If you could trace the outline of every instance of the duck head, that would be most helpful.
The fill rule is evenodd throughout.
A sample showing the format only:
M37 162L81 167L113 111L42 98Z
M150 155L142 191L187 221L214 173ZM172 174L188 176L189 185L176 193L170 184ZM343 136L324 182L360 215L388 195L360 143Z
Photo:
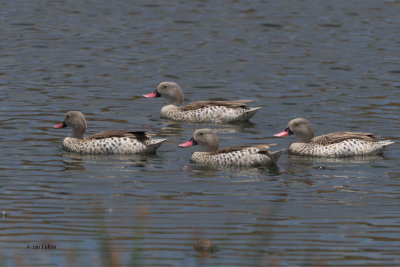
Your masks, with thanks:
M54 128L63 128L68 127L72 128L73 133L72 136L74 138L82 139L87 127L86 120L84 116L81 112L77 111L70 111L65 114L65 116L64 121L61 123L54 126Z
M291 120L287 125L287 126L285 130L274 135L276 137L284 137L293 134L295 134L299 141L305 143L310 141L314 136L314 130L311 123L307 120L303 118L298 118Z
M182 90L179 85L173 82L163 82L158 85L156 90L152 93L143 95L144 97L149 98L163 97L167 99L168 103L172 105L179 106L184 100L184 98Z
M204 152L214 152L218 149L219 143L219 139L213 130L209 129L200 129L196 131L195 131L192 138L188 141L179 145L179 147L187 147L199 144L203 149Z

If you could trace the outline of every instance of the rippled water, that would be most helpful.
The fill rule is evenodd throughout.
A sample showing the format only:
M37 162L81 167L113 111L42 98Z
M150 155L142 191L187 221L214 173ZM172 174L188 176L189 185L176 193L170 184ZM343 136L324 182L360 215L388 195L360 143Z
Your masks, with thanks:
M93 265L127 263L150 266L354 265L400 265L400 167L399 145L400 53L400 1L396 1L196 1L30 1L0 2L1 39L0 44L0 140L1 148L0 163L0 265L70 265L75 262ZM228 170L212 170L188 163L193 149L178 149L177 144L187 140L195 129L208 126L217 130L222 146L263 142L277 144L274 149L285 148L294 138L276 139L271 135L284 129L288 121L295 117L305 117L312 121L317 134L341 130L368 131L397 142L381 156L351 159L324 160L283 155L277 167ZM62 120L65 112L80 109L88 119L88 134L107 129L145 130L169 139L155 155L126 157L114 156L84 156L62 151L59 146L70 130L56 130L51 127ZM264 106L249 123L234 125L189 125L159 120L159 110L166 101L144 99L140 95L154 91L158 83L166 80L178 82L185 92L186 101L205 99L254 99L254 106ZM211 255L202 255L192 249L197 238L211 238L221 251ZM56 244L55 250L28 249L27 245L34 243Z

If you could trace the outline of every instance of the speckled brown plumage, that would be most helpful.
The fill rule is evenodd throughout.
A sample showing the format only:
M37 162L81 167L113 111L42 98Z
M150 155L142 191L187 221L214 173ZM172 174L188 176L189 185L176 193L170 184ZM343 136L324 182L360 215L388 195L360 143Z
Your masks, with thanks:
M157 89L154 93L145 95L144 96L148 98L152 98L162 96L170 103L161 109L161 118L171 120L184 122L199 123L209 122L214 123L229 123L246 120L250 119L261 107L255 107L253 108L247 107L246 103L251 102L251 100L218 101L199 101L190 103L184 106L180 107L184 100L183 92L178 84L171 82L162 82L157 87Z
M376 136L370 133L356 132L334 132L336 133L332 133L315 137L310 141L310 143L318 145L328 145L336 143L339 143L346 140L351 139L363 140L369 142L376 142L377 140Z
M234 166L245 166L249 167L254 166L261 166L269 164L275 163L279 157L285 150L270 152L272 151L261 151L254 147L249 147L244 149L226 153L194 152L191 157L191 161L199 164L213 166L213 167Z
M214 152L215 156L217 154L230 153L232 152L244 150L244 149L255 148L259 150L259 153L263 152L265 150L269 149L270 147L269 145L261 144L256 144L254 145L248 145L229 147L221 149L220 149Z
M155 152L158 147L166 140L164 139L157 139L139 140L135 138L131 137L118 137L96 138L88 138L80 139L68 137L63 140L63 148L68 151L73 152L84 154L132 154L147 153L151 153Z
M72 136L68 137L63 140L63 148L68 151L84 154L128 154L147 153L154 152L166 139L151 139L149 134L143 131L131 131L113 130L100 132L85 138L83 136L86 130L86 121L82 113L78 111L70 111L65 116L64 122L54 127L57 128L71 127L73 132Z
M242 166L261 166L277 162L279 156L286 150L274 151L269 151L269 146L264 144L244 146L237 146L225 148L218 150L218 138L211 129L201 129L194 132L192 139L187 142L180 145L181 147L185 147L198 144L203 148L204 152L194 152L191 157L191 161L200 164L215 167Z
M201 108L182 111L180 107L175 106L171 105L166 105L161 110L161 118L171 120L183 122L198 123L203 123L207 122L216 123L231 123L246 120L251 118L260 108L254 108L250 109L244 108L231 108L224 106L206 106Z
M297 155L324 157L345 157L367 155L377 154L383 151L385 147L393 143L392 141L388 140L379 141L375 135L370 133L356 132L337 132L315 137L313 128L310 122L302 118L298 118L290 121L284 131L274 136L283 137L287 135L294 134L298 137L298 142L291 143L288 149L289 153Z
M199 101L193 102L181 107L180 110L182 111L186 111L195 110L207 107L216 106L221 106L229 108L244 108L248 109L246 103L251 102L253 101L251 100L238 100L234 101Z
M86 137L87 140L94 139L102 139L114 137L123 137L134 138L142 142L150 139L150 135L147 133L143 131L133 131L115 130L108 130L110 131L105 131L91 135L91 136Z

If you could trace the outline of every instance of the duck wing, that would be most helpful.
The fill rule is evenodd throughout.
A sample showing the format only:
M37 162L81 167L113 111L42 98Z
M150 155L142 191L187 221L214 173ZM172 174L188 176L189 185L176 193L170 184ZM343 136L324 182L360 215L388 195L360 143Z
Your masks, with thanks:
M370 133L356 132L334 132L336 133L325 134L327 135L318 136L313 138L310 143L316 144L319 145L328 145L341 142L350 139L357 139L372 142L376 142L377 138L374 134Z
M215 152L214 153L214 154L218 154L229 153L246 149L251 148L256 148L260 150L260 152L264 151L270 148L270 146L265 144L260 144L258 145L236 146L220 149Z
M108 130L110 131L105 131L98 133L92 135L84 139L90 140L97 139L102 139L116 137L125 137L133 139L136 139L141 142L150 139L150 135L144 131L134 131L114 130Z
M182 112L183 111L187 111L194 110L206 107L217 106L222 106L230 108L247 108L247 107L246 103L251 102L253 101L251 100L244 100L224 101L217 101L219 100L214 101L210 100L211 101L198 101L190 103L180 108Z

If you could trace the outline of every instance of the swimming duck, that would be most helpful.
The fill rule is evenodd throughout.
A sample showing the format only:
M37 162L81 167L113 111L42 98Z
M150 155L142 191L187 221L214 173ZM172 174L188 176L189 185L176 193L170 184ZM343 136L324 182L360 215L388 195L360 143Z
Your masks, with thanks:
M147 98L165 97L169 103L161 109L161 118L177 121L199 123L203 122L222 123L229 123L247 120L251 118L261 107L248 108L246 104L252 100L217 101L201 101L193 102L181 107L179 105L183 104L184 98L183 93L179 85L173 82L163 82L158 85L156 90L153 93L142 95Z
M218 150L219 139L212 129L201 129L194 132L193 137L188 141L178 146L183 148L199 144L203 148L203 152L194 152L191 157L192 162L215 167L224 166L259 166L274 163L278 160L279 156L286 150L275 151L273 152L268 150L269 146L265 144L244 146L240 146L230 147Z
M283 131L274 135L277 137L283 137L288 135L295 134L298 139L298 142L293 143L288 147L288 152L292 154L307 156L328 157L345 157L361 155L370 155L382 152L385 147L393 143L392 141L388 140L378 141L376 136L370 133L356 132L337 132L314 137L314 130L310 122L303 118L297 118L292 120L288 123L287 128Z
M66 114L63 122L54 126L54 128L63 128L68 127L72 128L72 137L66 137L63 141L63 148L68 151L84 154L125 154L148 153L153 152L167 139L151 139L148 133L141 131L117 131L113 130L100 132L85 138L83 137L87 127L85 116L81 112L77 111L71 111Z

